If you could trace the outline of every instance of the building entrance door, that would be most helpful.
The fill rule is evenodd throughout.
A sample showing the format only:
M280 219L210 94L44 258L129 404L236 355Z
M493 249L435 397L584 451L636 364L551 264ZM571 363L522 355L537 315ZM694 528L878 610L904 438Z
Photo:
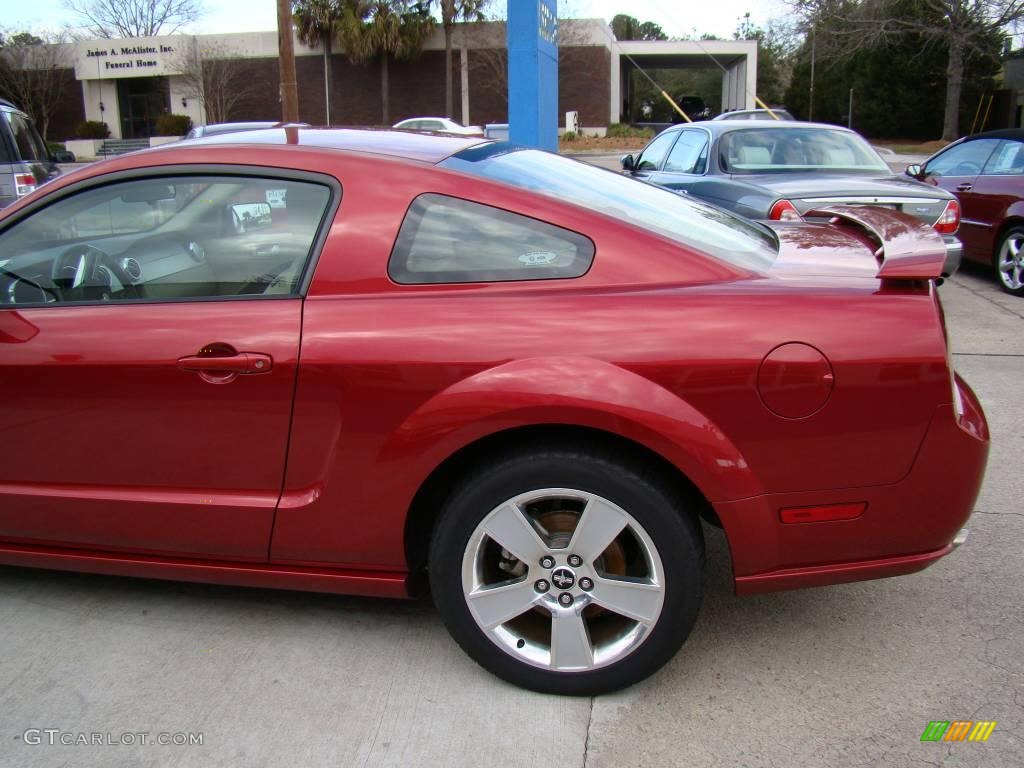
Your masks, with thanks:
M124 139L139 138L147 138L155 135L157 118L163 113L170 111L169 81L167 77L143 77L141 78L124 78L117 81L118 98L121 120L121 134Z

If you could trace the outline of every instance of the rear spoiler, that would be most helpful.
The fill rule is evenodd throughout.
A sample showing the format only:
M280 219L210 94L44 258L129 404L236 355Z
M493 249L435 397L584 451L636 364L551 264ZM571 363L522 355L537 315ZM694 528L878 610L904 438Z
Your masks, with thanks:
M804 214L804 218L817 217L827 217L832 225L852 225L864 230L876 245L875 256L880 265L876 277L883 279L915 280L941 278L946 258L946 248L943 239L933 228L921 221L901 212L877 207L837 205L814 209Z

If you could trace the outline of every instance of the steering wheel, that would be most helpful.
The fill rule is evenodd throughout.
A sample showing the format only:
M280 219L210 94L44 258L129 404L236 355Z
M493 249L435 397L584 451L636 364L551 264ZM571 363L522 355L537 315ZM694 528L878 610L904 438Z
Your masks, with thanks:
M51 276L61 292L63 301L109 301L114 290L111 278L116 278L121 285L123 294L130 298L141 298L141 292L126 271L108 254L96 247L88 244L79 244L70 248L60 255L53 263Z
M968 161L962 161L952 168L946 175L951 176L967 176L976 175L981 172L981 166L976 163Z

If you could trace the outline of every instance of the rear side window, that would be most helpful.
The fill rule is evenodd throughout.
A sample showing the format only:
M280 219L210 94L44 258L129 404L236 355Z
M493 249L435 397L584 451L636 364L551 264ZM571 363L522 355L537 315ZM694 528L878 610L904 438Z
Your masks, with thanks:
M989 158L982 172L985 175L1019 175L1024 174L1024 142L1004 140L1000 142L996 149Z
M46 150L33 124L28 120L17 113L6 113L17 151L22 161L29 162L44 162L48 159Z
M8 128L5 124L4 113L0 110L0 163L10 162L12 159L8 145L9 138L8 133Z
M389 261L388 271L391 279L404 284L430 284L576 278L589 271L594 257L594 244L583 235L534 219L489 206L439 194L424 194L415 199L404 220Z

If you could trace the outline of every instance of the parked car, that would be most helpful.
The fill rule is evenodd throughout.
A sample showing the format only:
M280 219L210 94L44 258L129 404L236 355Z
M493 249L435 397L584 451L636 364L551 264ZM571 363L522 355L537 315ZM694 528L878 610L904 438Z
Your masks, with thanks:
M922 165L912 165L907 170L907 175L955 194L960 202L962 217L959 237L963 244L965 258L981 264L991 265L1003 290L1016 296L1024 296L1024 129L1011 129L986 132L967 137L948 146L931 157Z
M192 139L224 134L254 131L287 126L304 127L310 127L309 123L283 123L279 121L252 121L246 122L218 123L207 125L195 126L185 135L184 139Z
M675 101L691 120L696 121L708 120L711 116L711 110L700 96L678 96ZM672 110L671 117L673 123L678 123L684 120L675 110Z
M406 119L395 124L393 128L399 130L438 132L460 135L482 137L484 133L484 128L480 126L463 126L457 122L448 118L440 117L423 117Z
M574 160L498 142L404 132L280 129L205 138L97 163L53 182L0 214L0 443L9 447L0 463L0 564L390 597L414 595L426 581L453 637L480 664L505 679L539 691L587 695L635 683L663 665L687 638L701 604L705 554L700 518L725 529L737 593L746 594L914 573L961 544L987 461L988 433L981 405L952 367L935 283L945 254L933 228L897 211L831 205L822 212L837 223L751 222L715 207Z
M795 118L784 108L780 107L778 108L772 108L770 112L764 109L735 110L723 113L711 119L716 121L729 120L778 120L795 121Z
M961 212L955 197L945 190L894 174L873 148L855 132L835 126L802 122L709 121L700 125L676 126L657 135L640 154L623 156L622 166L630 175L710 202L751 219L798 220L814 209L833 204L883 207L907 213L928 224L943 236L947 255L943 275L953 274L960 263L962 247L956 236Z
M8 101L0 98L0 208L4 208L16 200L27 195L43 184L59 175L60 169L49 153L46 145L29 116Z

